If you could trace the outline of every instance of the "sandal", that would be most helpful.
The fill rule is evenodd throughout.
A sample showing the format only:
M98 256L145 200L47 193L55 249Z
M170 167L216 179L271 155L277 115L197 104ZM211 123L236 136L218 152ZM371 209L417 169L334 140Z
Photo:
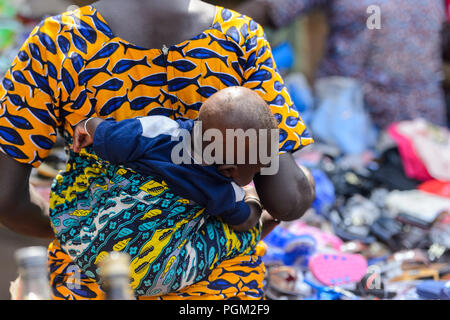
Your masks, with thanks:
M319 254L311 257L309 264L309 268L314 277L321 283L328 286L335 285L342 285L359 282L365 275L368 267L366 259L362 256L357 254Z

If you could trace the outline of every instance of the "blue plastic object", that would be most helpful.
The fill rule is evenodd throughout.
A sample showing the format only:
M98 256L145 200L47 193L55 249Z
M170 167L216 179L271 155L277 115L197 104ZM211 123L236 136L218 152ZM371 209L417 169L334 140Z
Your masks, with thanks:
M421 298L433 300L450 300L450 281L443 281L425 280L417 285L416 289L417 293Z
M290 241L294 240L295 236L294 234L293 234L283 227L278 226L271 231L264 239L264 241L266 244L280 248L284 248Z
M357 296L349 292L338 287L331 287L323 286L306 279L303 279L305 283L315 290L315 295L305 299L306 300L339 300L345 297L346 299L359 300Z
M288 244L287 249L286 247L283 261L285 265L290 266L296 265L304 268L308 267L309 259L316 251L317 243L313 236L309 235L302 235L297 237L295 240Z
M290 69L294 66L295 60L295 53L293 47L287 42L283 42L272 50L273 56L277 66L279 70L286 70Z
M311 172L315 180L316 187L315 191L316 193L316 197L314 201L312 206L314 210L315 210L317 214L322 214L334 204L336 199L335 193L335 189L333 184L328 177L322 170L318 169L312 169Z
M314 113L311 123L311 131L314 132L314 136L325 142L336 146L345 154L350 154L357 155L369 149L375 145L377 137L377 132L367 112L364 107L363 89L360 83L356 79L341 77L331 77L319 79L316 84L317 102L317 109Z
M265 264L268 265L274 264L279 265L283 265L284 263L284 257L285 253L283 249L274 246L268 245L267 249L262 259Z
M273 263L280 262L287 266L291 266L296 265L302 267L307 267L309 259L316 251L317 243L313 236L307 235L295 235L288 230L282 227L276 227L264 240L268 247L266 254L263 258L264 263Z
M379 263L383 263L387 261L390 256L391 255L385 255L383 256L370 259L367 260L369 266L379 264Z
M285 84L287 88L292 100L294 104L295 109L301 113L303 119L305 111L312 112L314 105L314 99L312 91L306 78L302 73L292 73L285 77Z

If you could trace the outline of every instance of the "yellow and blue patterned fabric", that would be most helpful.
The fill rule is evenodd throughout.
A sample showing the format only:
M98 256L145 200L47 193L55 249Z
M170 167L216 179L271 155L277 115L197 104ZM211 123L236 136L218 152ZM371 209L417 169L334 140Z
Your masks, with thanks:
M231 259L225 260L212 270L208 277L203 280L176 292L160 296L139 296L138 300L221 300L230 299L253 300L260 300L264 298L263 287L263 283L266 269L261 259L265 252L265 245L261 242L256 247L255 254L239 256ZM49 249L50 271L50 280L53 285L53 299L58 300L105 300L105 294L94 280L80 273L78 269L55 241L50 245Z
M218 7L214 21L207 30L180 44L169 46L167 50L142 48L114 35L106 21L94 7L87 6L45 20L35 28L21 49L1 84L0 149L18 161L37 167L49 154L59 129L69 147L72 142L73 126L91 116L121 120L149 115L162 115L175 119L196 119L202 103L215 92L230 86L245 86L258 92L268 103L279 123L280 133L280 152L293 152L312 142L278 72L262 28L251 19L233 11ZM49 247L50 272L55 299L95 299L101 297L101 290L97 283L97 264L110 251L123 251L131 255L132 286L138 296L160 296L170 292L174 295L192 296L180 289L195 283L214 282L213 287L202 286L210 295L221 294L220 285L227 286L228 278L241 275L243 281L234 297L262 298L261 284L252 283L264 269L255 250L261 232L257 226L248 232L236 233L220 220L203 214L203 208L173 193L164 181L137 173L124 167L112 165L97 157L90 146L78 154L68 151L67 168L55 179L50 200L50 216L57 239ZM74 286L67 283L76 267L81 271L83 286ZM243 260L247 259L243 266L227 271L235 260L238 267ZM220 274L213 272L223 264L227 265Z

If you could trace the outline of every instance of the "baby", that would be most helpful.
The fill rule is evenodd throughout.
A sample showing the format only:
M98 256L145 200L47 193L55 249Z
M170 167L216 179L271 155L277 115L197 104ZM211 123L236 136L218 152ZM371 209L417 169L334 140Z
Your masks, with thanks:
M218 92L205 101L200 110L198 122L190 120L175 120L162 116L150 116L125 120L119 122L97 118L91 118L78 124L75 128L73 150L78 153L82 148L92 144L95 152L99 157L113 164L120 164L142 174L162 178L174 192L205 207L205 214L217 216L238 232L249 230L257 224L261 215L262 207L257 197L247 195L242 187L248 185L261 170L268 165L257 156L256 161L249 161L252 152L259 154L249 140L244 140L243 148L239 149L236 136L229 137L226 131L239 129L243 132L253 128L258 138L262 128L268 133L268 143L278 140L277 123L266 102L254 91L241 87L231 87ZM196 129L195 123L201 123L201 133L207 133L211 128L222 135L222 140L212 142L216 146L213 156L215 164L194 156L199 153L195 146ZM179 156L177 150L181 145L192 161L180 163L174 161L174 155ZM201 154L208 149L203 139L200 145ZM245 162L237 161L245 155ZM269 145L267 150L274 150Z

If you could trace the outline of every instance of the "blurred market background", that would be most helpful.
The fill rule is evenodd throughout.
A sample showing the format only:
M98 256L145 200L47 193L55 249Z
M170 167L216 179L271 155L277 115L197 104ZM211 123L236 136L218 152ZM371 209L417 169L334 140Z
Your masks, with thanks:
M377 129L364 108L363 85L351 79L336 77L317 80L315 76L324 55L329 27L326 14L318 10L313 10L278 30L264 26L274 52L275 59L298 109L307 123L317 143L296 154L297 162L311 169L316 181L317 198L311 210L299 221L282 224L266 239L267 249L265 260L267 267L266 291L269 299L316 299L369 298L412 299L425 298L448 299L444 291L419 291L420 284L431 280L430 285L450 279L449 247L450 243L450 137L448 126L434 126L420 119L401 122L384 130ZM5 74L18 50L36 24L46 16L58 14L72 8L70 1L56 0L0 0L0 79ZM17 276L17 268L13 260L14 250L33 245L47 246L47 241L23 237L0 227L0 299L10 299L9 285ZM32 182L44 196L48 197L50 184L57 171L64 167L65 155L61 142L45 164L33 171ZM442 31L443 87L447 101L450 101L450 63L445 61L450 55L446 48L450 43L449 27L445 24ZM342 267L332 260L348 257L352 263L347 279L338 279L331 283L326 270ZM236 8L242 1L208 1L225 7Z

